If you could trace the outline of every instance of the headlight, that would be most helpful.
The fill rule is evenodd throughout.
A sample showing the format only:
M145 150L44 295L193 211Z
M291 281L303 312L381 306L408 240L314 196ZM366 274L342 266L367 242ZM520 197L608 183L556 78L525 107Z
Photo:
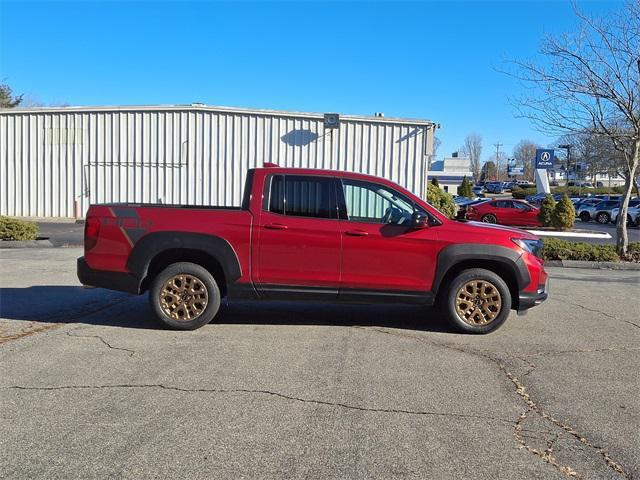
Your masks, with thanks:
M518 238L513 238L512 241L521 248L539 258L541 258L542 248L543 248L543 244L542 240L537 240Z

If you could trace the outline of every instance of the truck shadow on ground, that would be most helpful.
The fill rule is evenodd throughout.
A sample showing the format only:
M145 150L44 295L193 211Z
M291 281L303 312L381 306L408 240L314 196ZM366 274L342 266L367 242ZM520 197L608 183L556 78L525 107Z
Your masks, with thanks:
M114 327L164 330L169 329L155 318L148 304L147 295L136 296L100 289L88 289L77 286L34 286L22 288L0 288L0 318L29 322L100 325ZM223 301L219 313L211 324L254 325L375 326L438 332L453 333L440 312L436 308L399 304L351 304L308 302L264 301L241 301L227 302Z

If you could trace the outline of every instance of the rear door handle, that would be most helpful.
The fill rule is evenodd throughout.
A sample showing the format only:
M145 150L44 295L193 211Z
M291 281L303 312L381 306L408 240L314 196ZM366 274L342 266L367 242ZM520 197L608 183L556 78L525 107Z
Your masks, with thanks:
M349 231L346 231L345 234L351 236L367 236L368 234L368 232L363 230L353 230Z
M286 225L285 225L277 223L271 223L273 224L268 224L264 225L264 228L268 229L279 230L285 230L289 227Z

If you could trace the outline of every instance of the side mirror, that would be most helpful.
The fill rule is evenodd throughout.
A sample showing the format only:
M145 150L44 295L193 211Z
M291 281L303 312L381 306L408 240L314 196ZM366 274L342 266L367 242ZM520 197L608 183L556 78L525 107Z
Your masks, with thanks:
M413 228L418 229L420 229L428 227L429 221L429 217L424 213L415 211L412 216L412 221L411 223Z

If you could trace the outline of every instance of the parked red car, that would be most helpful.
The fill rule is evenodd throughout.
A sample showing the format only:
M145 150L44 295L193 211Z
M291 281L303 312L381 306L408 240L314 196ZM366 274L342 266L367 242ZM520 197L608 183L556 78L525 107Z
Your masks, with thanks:
M468 207L466 214L467 220L481 221L487 223L517 226L542 226L538 218L539 209L530 204L525 201L508 199L493 199L493 200Z
M451 220L412 193L385 179L355 173L270 167L249 170L242 205L236 208L199 206L120 204L92 205L88 211L85 228L85 256L78 259L78 278L83 284L139 294L149 291L150 306L158 318L175 329L196 329L214 319L223 299L269 299L407 303L440 306L453 326L465 332L486 333L500 327L512 309L523 311L547 299L547 278L540 255L542 243L536 236L520 230Z

